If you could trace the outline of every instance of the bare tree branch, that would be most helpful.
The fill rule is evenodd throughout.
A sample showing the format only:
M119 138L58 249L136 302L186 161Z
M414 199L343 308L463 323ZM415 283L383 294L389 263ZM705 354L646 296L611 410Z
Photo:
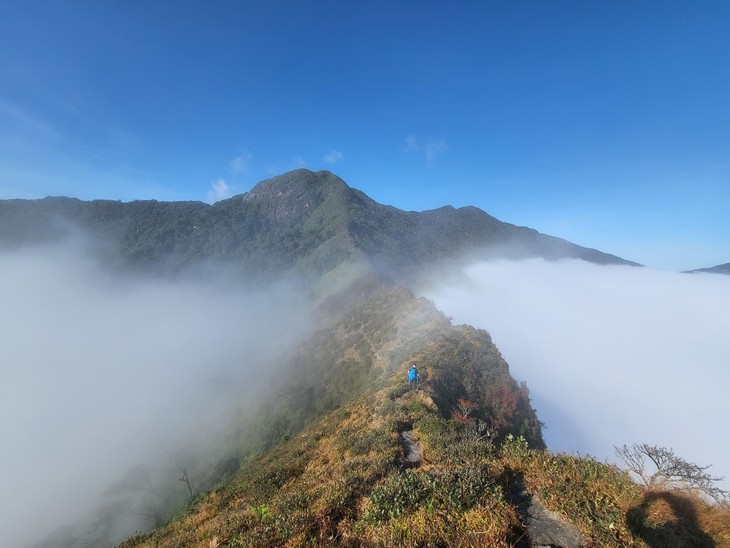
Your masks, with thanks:
M181 476L178 480L185 483L189 492L189 497L191 501L194 498L193 491L189 477L186 468L178 464L177 467L180 472L181 472Z
M678 456L670 449L642 443L629 446L615 446L616 454L647 488L668 488L693 490L703 493L719 503L726 504L730 501L730 493L717 486L717 482L722 481L725 477L716 477L707 472L710 466L702 466L689 462ZM647 468L647 459L653 466L653 470Z

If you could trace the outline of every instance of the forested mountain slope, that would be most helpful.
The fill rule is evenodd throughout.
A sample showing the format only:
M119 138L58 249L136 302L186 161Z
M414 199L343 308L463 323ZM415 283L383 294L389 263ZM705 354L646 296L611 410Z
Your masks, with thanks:
M340 178L327 171L313 172L301 169L259 183L250 192L210 205L199 202L172 202L138 201L126 203L102 200L86 202L70 198L0 201L0 246L11 247L26 243L56 241L80 231L103 242L109 260L117 266L160 269L173 272L204 260L216 260L234 264L249 277L265 278L292 269L318 277L344 263L363 265L395 281L416 275L425 267L460 258L509 257L579 258L601 264L634 264L609 254L578 246L531 229L504 223L473 207L455 209L449 206L427 212L410 212L379 204L362 193L347 186Z

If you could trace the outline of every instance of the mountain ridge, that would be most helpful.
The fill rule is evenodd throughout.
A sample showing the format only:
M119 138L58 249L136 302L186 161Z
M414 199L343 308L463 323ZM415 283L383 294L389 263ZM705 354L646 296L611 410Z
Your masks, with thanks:
M161 202L153 200L122 202L106 200L82 201L74 198L50 197L35 201L21 200L0 200L0 245L11 246L24 243L56 241L73 233L72 227L89 232L110 245L117 254L109 259L112 264L146 268L158 268L173 273L201 260L223 261L234 265L246 275L267 278L293 268L317 278L344 264L360 264L392 280L411 280L426 269L467 259L542 257L546 259L577 258L600 264L638 265L633 262L526 228L502 222L473 205L460 208L446 206L421 212L407 211L378 203L330 172L299 169L259 182L248 192L209 205L201 202Z
M708 273L723 274L730 275L730 263L726 263L710 267L702 268L685 271L685 273L691 273L689 274L698 273Z
M76 231L90 232L115 249L106 256L110 266L176 273L202 261L222 261L267 282L292 273L314 294L314 333L272 369L276 379L257 407L238 417L219 447L206 447L198 459L168 471L155 481L132 470L116 484L93 516L53 533L37 547L52 548L123 543L124 547L169 546L462 545L467 546L566 545L556 538L545 539L530 530L530 517L512 495L517 491L593 546L651 546L676 537L706 545L707 535L693 522L666 515L640 516L658 505L621 470L587 457L552 454L544 450L542 428L525 383L517 383L488 332L468 326L456 326L427 299L417 297L409 286L419 272L454 262L499 257L579 258L603 264L636 264L502 221L473 206L410 212L377 203L330 172L299 170L259 182L251 191L210 205L199 202L85 202L69 198L0 202L0 245L7 247L64 240ZM722 514L699 500L688 504L700 509L704 528L718 538L729 533ZM413 362L423 373L419 390L409 390L404 375ZM405 437L420 448L415 462L403 453ZM133 530L148 530L129 538Z

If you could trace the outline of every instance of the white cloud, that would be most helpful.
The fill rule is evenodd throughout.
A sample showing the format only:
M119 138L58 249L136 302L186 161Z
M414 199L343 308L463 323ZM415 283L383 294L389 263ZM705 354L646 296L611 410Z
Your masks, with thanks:
M233 408L266 394L271 360L304 335L308 321L302 296L286 287L250 290L226 278L218 267L214 280L203 276L175 281L116 277L99 269L95 261L72 246L43 247L0 254L0 347L3 353L0 362L0 426L3 446L0 461L4 473L0 501L0 546L25 546L63 524L73 524L78 518L81 535L95 530L87 515L98 503L102 492L133 466L144 463L154 466L186 442L221 428ZM147 521L124 521L133 518L134 506L120 508L117 524L127 523L129 530L114 530L121 536L149 525Z
M306 166L307 164L303 156L299 155L295 155L293 159L293 166L296 168L301 168Z
M224 199L230 196L231 190L229 186L224 179L220 178L215 181L211 183L211 189L207 195L207 202L212 203Z
M552 450L587 453L613 461L613 445L643 442L674 448L678 455L702 465L711 464L714 475L730 477L730 442L724 434L730 413L728 356L730 352L726 315L730 307L730 275L688 275L627 267L598 266L580 261L548 262L534 261L481 263L465 270L465 281L425 293L458 322L469 323L488 330L516 376L527 381L539 418L547 424L545 439Z
M444 139L439 139L426 145L425 152L426 160L430 162L439 156L445 153L448 149L448 145Z
M344 155L340 151L333 149L329 149L324 156L324 161L332 164L336 163L344 159Z
M250 151L244 150L237 156L232 160L230 165L231 171L235 174L248 173L250 169L250 164L252 159L252 155Z
M448 145L445 140L441 138L428 142L424 145L419 144L418 140L414 134L408 134L400 148L401 151L405 153L415 153L422 154L428 163L445 153L448 149Z
M420 148L417 142L415 135L411 134L408 134L405 139L402 147L402 151L407 153L412 152L416 152L420 150Z

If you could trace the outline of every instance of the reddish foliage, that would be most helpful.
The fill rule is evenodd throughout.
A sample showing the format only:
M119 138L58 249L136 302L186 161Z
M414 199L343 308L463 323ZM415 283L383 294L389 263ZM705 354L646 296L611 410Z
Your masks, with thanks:
M506 427L517 412L518 404L518 397L514 390L506 382L496 387L492 393L492 405L494 410L493 425L496 429Z
M466 409L468 413L469 412L473 411L477 406L475 403L462 397L458 399L458 404L460 409Z
M470 419L459 411L454 409L453 414L453 418L459 422L466 425L470 423Z
M457 400L457 408L453 411L452 415L454 419L463 424L469 424L471 420L468 415L478 406L475 403L462 397Z

